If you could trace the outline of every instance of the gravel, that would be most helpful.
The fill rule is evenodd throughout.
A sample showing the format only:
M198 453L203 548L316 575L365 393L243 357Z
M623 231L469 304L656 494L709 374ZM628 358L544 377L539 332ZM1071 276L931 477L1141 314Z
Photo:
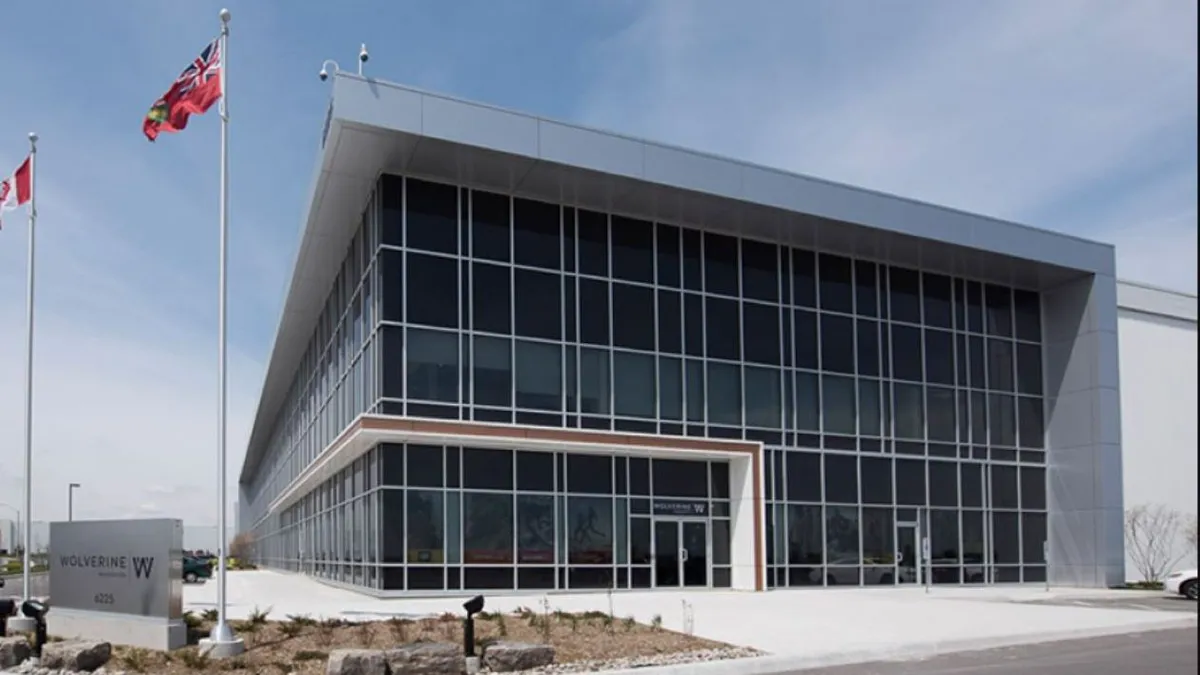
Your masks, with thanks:
M91 673L71 671L72 670L58 670L39 667L38 658L31 658L14 668L5 670L0 670L0 675L128 675L125 671L109 669L106 665Z
M675 653L597 661L580 661L564 664L558 664L521 672L531 675L553 675L571 673L589 673L608 670L620 670L660 666L677 665L735 659L751 658L761 656L761 652L752 649L739 647Z

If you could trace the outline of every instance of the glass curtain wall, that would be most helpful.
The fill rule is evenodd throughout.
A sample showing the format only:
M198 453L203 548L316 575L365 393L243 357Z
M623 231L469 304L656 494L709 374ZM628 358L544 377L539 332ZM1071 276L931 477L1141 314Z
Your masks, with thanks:
M762 441L766 447L769 586L896 582L897 522L918 522L930 540L934 582L1037 581L1046 575L1042 553L1046 522L1040 299L1031 291L626 217L409 178L385 176L380 180L375 274L379 384L373 410L391 415Z

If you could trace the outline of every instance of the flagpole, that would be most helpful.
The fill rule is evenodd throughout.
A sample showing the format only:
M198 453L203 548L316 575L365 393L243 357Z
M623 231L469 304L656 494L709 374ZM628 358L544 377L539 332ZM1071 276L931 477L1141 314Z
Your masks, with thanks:
M33 395L34 317L35 283L35 239L37 212L36 203L36 171L38 134L30 132L28 136L30 144L30 193L28 217L27 266L26 349L24 431L24 505L25 515L23 537L23 601L31 600L31 569L32 511L32 439Z
M236 636L227 620L227 559L228 553L226 463L227 360L227 269L228 211L228 130L229 122L227 88L229 66L227 46L229 33L230 11L223 8L219 14L221 28L219 49L221 66L220 79L220 193L218 311L218 501L218 619L203 647L210 656L221 658L236 656L244 651L244 642Z

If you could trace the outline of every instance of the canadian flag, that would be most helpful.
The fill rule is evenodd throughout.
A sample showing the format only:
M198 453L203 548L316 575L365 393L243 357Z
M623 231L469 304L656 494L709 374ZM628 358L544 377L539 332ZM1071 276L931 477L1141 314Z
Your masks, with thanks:
M31 157L27 156L12 175L0 182L0 216L4 212L18 207L30 201L32 189L31 178Z

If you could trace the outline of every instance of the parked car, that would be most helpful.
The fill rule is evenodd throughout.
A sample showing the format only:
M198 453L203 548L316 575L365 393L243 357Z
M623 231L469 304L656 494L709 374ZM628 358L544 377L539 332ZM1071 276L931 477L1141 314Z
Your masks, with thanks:
M196 583L202 580L206 580L212 577L212 568L207 561L192 557L185 557L183 560L182 572L184 581L188 583Z
M1197 600L1200 595L1200 585L1198 585L1197 573L1197 569L1190 569L1188 570L1176 571L1169 575L1164 584L1164 592L1173 596L1177 596L1181 595L1191 600Z

